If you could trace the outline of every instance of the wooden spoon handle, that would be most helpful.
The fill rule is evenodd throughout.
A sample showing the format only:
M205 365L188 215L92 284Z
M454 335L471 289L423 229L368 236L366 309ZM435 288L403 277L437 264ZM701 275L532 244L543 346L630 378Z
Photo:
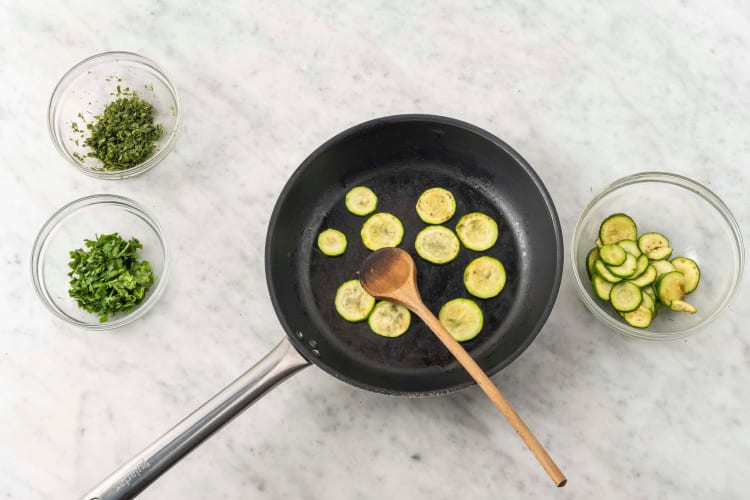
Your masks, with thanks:
M567 480L556 464L520 417L505 398L497 387L474 360L430 311L425 307L419 307L419 311L415 311L467 371L507 420L513 428L523 440L558 488L564 486Z

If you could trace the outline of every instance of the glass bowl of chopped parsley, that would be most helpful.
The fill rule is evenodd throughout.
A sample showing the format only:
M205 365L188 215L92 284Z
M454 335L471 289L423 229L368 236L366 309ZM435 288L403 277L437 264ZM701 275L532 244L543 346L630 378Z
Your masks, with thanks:
M180 108L176 89L156 63L139 55L126 52L107 52L90 57L76 65L65 74L55 88L49 103L48 126L55 147L69 163L85 174L102 179L120 179L135 176L152 168L167 156L175 144L180 124Z
M125 325L142 316L152 308L164 291L169 271L169 253L163 231L156 219L140 204L128 198L107 194L98 194L76 200L64 206L52 215L39 232L33 248L31 263L34 288L42 301L53 314L75 326L91 330L109 330Z

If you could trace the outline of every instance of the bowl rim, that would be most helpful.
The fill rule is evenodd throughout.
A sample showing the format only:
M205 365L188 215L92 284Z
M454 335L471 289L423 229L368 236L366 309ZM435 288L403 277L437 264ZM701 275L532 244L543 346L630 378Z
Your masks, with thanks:
M117 180L132 177L146 172L162 161L174 147L181 128L181 106L178 93L176 88L164 70L154 61L137 53L125 51L107 51L90 56L79 62L66 71L55 86L48 102L47 115L47 122L48 132L55 148L66 161L81 172L91 177L107 180ZM66 89L70 79L83 68L97 60L115 58L120 58L136 62L150 68L160 77L174 99L174 109L175 125L169 133L169 137L164 146L143 162L128 169L115 171L99 170L85 167L68 153L61 144L56 131L56 108L59 101Z
M55 211L43 225L34 241L30 263L33 287L37 295L45 306L56 316L69 324L83 329L95 331L111 330L128 324L142 317L154 306L165 290L170 270L170 254L165 233L156 218L141 204L129 198L113 194L94 194L73 200ZM116 319L104 323L96 322L85 322L71 317L61 310L48 296L48 292L40 274L42 263L41 254L49 239L62 222L69 216L84 208L103 203L112 204L123 206L134 211L156 234L163 252L163 270L157 278L156 285L148 294L145 300L133 311L127 313Z
M654 341L677 340L687 337L715 320L731 303L740 289L744 273L744 258L745 250L740 226L726 204L712 191L701 183L679 174L661 171L647 171L625 176L609 184L584 207L579 214L571 236L570 258L576 290L584 305L601 321L619 333L631 337ZM583 220L593 207L603 198L619 188L641 182L659 182L674 185L692 191L713 206L722 216L733 234L738 256L738 271L728 295L716 310L699 323L678 332L659 332L648 329L638 329L617 320L604 312L601 307L587 292L578 272L580 264L577 260L577 243Z

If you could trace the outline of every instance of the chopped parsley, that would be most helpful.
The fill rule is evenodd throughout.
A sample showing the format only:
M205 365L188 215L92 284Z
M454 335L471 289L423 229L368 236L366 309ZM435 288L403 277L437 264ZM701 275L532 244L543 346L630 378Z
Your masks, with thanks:
M140 260L138 252L143 246L136 237L126 241L117 232L106 235L98 235L95 240L85 240L86 249L80 248L70 252L69 272L70 282L69 295L77 301L79 307L91 313L98 315L101 322L107 322L111 314L129 311L142 302L147 292L156 280L148 261Z

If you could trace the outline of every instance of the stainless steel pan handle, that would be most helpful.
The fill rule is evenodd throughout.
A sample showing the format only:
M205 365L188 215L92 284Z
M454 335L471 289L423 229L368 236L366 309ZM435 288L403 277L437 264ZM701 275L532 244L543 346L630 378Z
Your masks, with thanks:
M296 372L309 365L308 361L295 349L285 337L268 355L194 412L105 479L82 498L82 500L124 500L134 498L161 475L196 447L269 391Z

